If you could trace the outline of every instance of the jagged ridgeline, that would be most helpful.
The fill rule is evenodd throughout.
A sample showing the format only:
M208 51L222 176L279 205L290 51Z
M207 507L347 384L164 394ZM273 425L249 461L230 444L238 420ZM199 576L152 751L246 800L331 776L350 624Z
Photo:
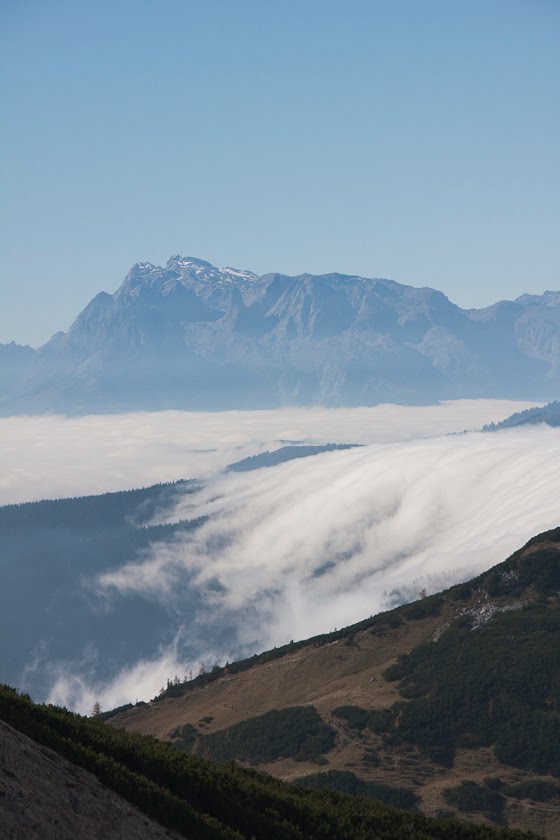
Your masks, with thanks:
M170 740L178 750L220 761L237 759L282 778L299 779L310 787L357 793L433 814L449 813L537 830L551 839L560 835L560 699L560 528L535 537L507 560L473 580L335 632L272 650L170 687L147 707L124 710L112 719L114 724Z
M266 840L448 840L530 839L536 835L429 818L419 814L402 812L365 797L356 798L332 792L299 788L232 764L213 765L196 756L188 755L152 738L114 729L102 721L83 718L57 707L34 705L29 698L3 685L0 689L0 718L37 742L50 748L94 774L108 787L127 799L159 823L189 838L200 840ZM0 822L7 797L0 797ZM15 768L5 768L12 777L18 773Z
M164 267L137 262L114 294L98 293L78 316L67 333L60 332L39 349L0 344L0 414L57 412L80 413L142 409L188 408L192 409L265 408L287 405L369 405L381 402L421 403L469 397L552 399L559 386L558 357L560 294L526 295L478 310L462 310L438 290L408 286L386 279L337 274L287 276L276 272L260 276L230 268L218 268L198 258L173 256Z

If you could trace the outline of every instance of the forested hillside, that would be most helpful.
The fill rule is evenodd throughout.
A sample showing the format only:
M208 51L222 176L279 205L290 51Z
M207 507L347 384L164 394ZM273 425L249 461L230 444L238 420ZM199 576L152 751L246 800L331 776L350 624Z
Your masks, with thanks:
M214 765L176 750L154 739L114 729L102 721L83 718L52 706L39 706L7 687L0 689L0 718L39 743L49 747L94 774L107 786L127 799L163 825L189 838L199 840L337 840L464 840L530 840L534 835L445 820L433 820L422 815L398 811L366 797L353 798L343 794L299 788L232 764ZM17 767L2 767L10 777L17 772ZM3 799L0 795L0 821Z
M132 708L112 719L115 725L171 740L178 749L218 760L240 759L286 780L306 779L309 785L364 793L374 790L388 802L406 799L429 814L452 813L536 830L554 839L560 831L560 528L538 536L504 562L471 581L336 632L267 652L168 688L161 697L141 708ZM310 726L297 728L304 711L313 717L314 739L307 741ZM334 742L322 736L322 726L331 726L336 735Z
M151 525L151 519L177 496L197 492L197 482L183 481L141 489L77 498L44 501L0 507L0 639L10 639L10 644L2 646L0 661L0 680L21 685L25 671L28 688L37 696L45 698L49 685L48 661L71 662L83 656L84 649L95 647L99 654L95 664L100 679L106 679L117 669L154 650L171 635L166 611L158 604L137 598L124 599L118 611L103 609L92 583L97 575L133 561L153 543L173 539L177 534L197 527L197 520L169 525Z
M540 407L536 407L517 412L505 419L497 423L488 424L484 427L484 431L495 431L506 428L513 428L526 425L533 425L542 423L554 427L560 426L560 402L555 401Z
M284 446L276 450L263 452L253 456L248 457L229 465L227 470L231 472L246 472L261 468L274 466L284 462L300 458L308 457L325 452L338 451L353 448L358 444L327 444L325 445L296 445Z

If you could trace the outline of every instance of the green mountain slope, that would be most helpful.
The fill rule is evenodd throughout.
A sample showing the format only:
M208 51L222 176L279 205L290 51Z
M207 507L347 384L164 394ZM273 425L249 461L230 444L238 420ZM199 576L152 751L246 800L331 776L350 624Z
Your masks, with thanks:
M234 765L213 765L195 756L190 756L152 738L114 729L103 721L87 719L51 706L39 706L6 686L0 689L0 718L39 743L47 746L93 773L107 786L127 799L163 825L195 840L238 840L252 838L261 840L418 840L485 840L530 837L534 835L444 820L434 820L419 814L400 812L368 798L293 787L253 771L239 768ZM4 773L14 773L13 769L4 766Z
M506 561L467 583L330 634L279 648L170 687L152 703L115 716L113 724L172 741L177 748L216 760L241 760L289 781L305 779L311 785L364 792L385 784L385 801L394 801L397 796L416 796L418 808L433 815L445 811L536 830L552 838L560 836L560 735L560 528L535 537ZM297 735L297 709L316 713L315 726L330 725L336 734L335 743L307 742L305 728ZM277 715L274 728L269 725L272 711Z

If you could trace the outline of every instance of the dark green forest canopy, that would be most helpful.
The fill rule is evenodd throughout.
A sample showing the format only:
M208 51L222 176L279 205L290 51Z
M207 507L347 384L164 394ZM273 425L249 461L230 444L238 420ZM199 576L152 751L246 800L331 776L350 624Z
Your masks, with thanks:
M0 660L0 682L21 684L24 678L26 686L35 696L43 698L48 692L52 675L45 666L44 660L71 662L81 657L93 640L98 652L96 677L103 681L132 661L146 656L171 640L174 631L169 625L169 617L163 606L139 597L122 599L117 610L99 609L99 599L93 583L98 575L133 562L154 543L169 541L200 526L202 519L152 526L151 521L178 498L198 492L199 484L193 481L182 481L134 490L68 499L48 500L0 507L0 638L11 638ZM32 662L37 666L24 674L24 668ZM186 596L183 600L188 610L189 600Z
M499 429L510 428L526 425L532 425L542 423L555 427L560 426L560 402L555 401L540 407L536 407L517 412L513 414L509 417L497 423L488 424L483 427L483 431L498 431Z
M335 731L325 723L315 708L311 706L297 706L269 712L249 718L225 729L208 734L198 733L190 724L170 733L175 746L192 750L211 760L221 762L237 759L256 764L269 762L281 758L293 758L298 761L315 761L333 748L335 743Z
M94 495L60 499L52 499L0 506L0 534L8 534L29 525L34 528L66 528L70 530L98 530L100 526L142 525L148 522L179 493L195 492L200 486L195 480L181 480L174 482L157 484L142 488Z
M560 557L559 544L560 530L556 530L529 542L527 551L518 552L509 560L473 581L470 588L493 600L494 606L505 611L486 614L484 622L479 625L481 611L467 610L437 640L419 646L386 671L386 680L399 680L399 692L408 702L395 706L396 738L416 744L443 764L451 764L456 749L462 747L493 746L496 758L506 764L535 772L560 776Z
M411 789L404 787L399 787L375 781L366 781L359 778L354 772L337 770L329 770L324 772L309 774L298 780L297 784L307 788L323 790L332 790L353 795L366 796L396 807L409 810L415 809L419 799Z
M277 465L291 460L308 457L327 452L346 450L352 448L359 447L361 444L335 444L331 443L322 445L300 445L284 446L276 450L263 452L243 459L231 464L227 467L227 471L232 472L245 472Z
M0 688L0 719L93 773L107 786L126 798L160 823L190 838L201 840L331 840L482 840L507 840L537 838L534 834L429 818L420 814L399 811L364 796L352 797L325 790L306 790L231 764L217 765L179 751L153 738L115 729L101 720L84 718L53 706L36 705L26 696L4 686Z

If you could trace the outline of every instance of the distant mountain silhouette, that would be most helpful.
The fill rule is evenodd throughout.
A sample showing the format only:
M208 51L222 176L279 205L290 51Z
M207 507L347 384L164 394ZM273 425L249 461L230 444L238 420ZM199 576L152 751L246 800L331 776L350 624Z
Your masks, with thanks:
M346 450L361 445L359 444L327 444L325 445L297 445L285 446L273 451L266 451L243 459L231 464L227 468L227 472L246 472L277 465L292 460L311 456L328 452Z
M100 292L79 315L66 334L61 331L39 349L0 344L0 412L5 413L59 411L75 413L171 408L209 409L271 407L289 404L359 405L390 401L415 403L463 397L489 397L548 399L557 392L560 376L560 292L526 295L479 310L462 310L437 290L407 286L388 280L336 274L288 276L276 273L260 276L230 268L219 269L202 260L175 256L163 267L137 262L114 295Z

